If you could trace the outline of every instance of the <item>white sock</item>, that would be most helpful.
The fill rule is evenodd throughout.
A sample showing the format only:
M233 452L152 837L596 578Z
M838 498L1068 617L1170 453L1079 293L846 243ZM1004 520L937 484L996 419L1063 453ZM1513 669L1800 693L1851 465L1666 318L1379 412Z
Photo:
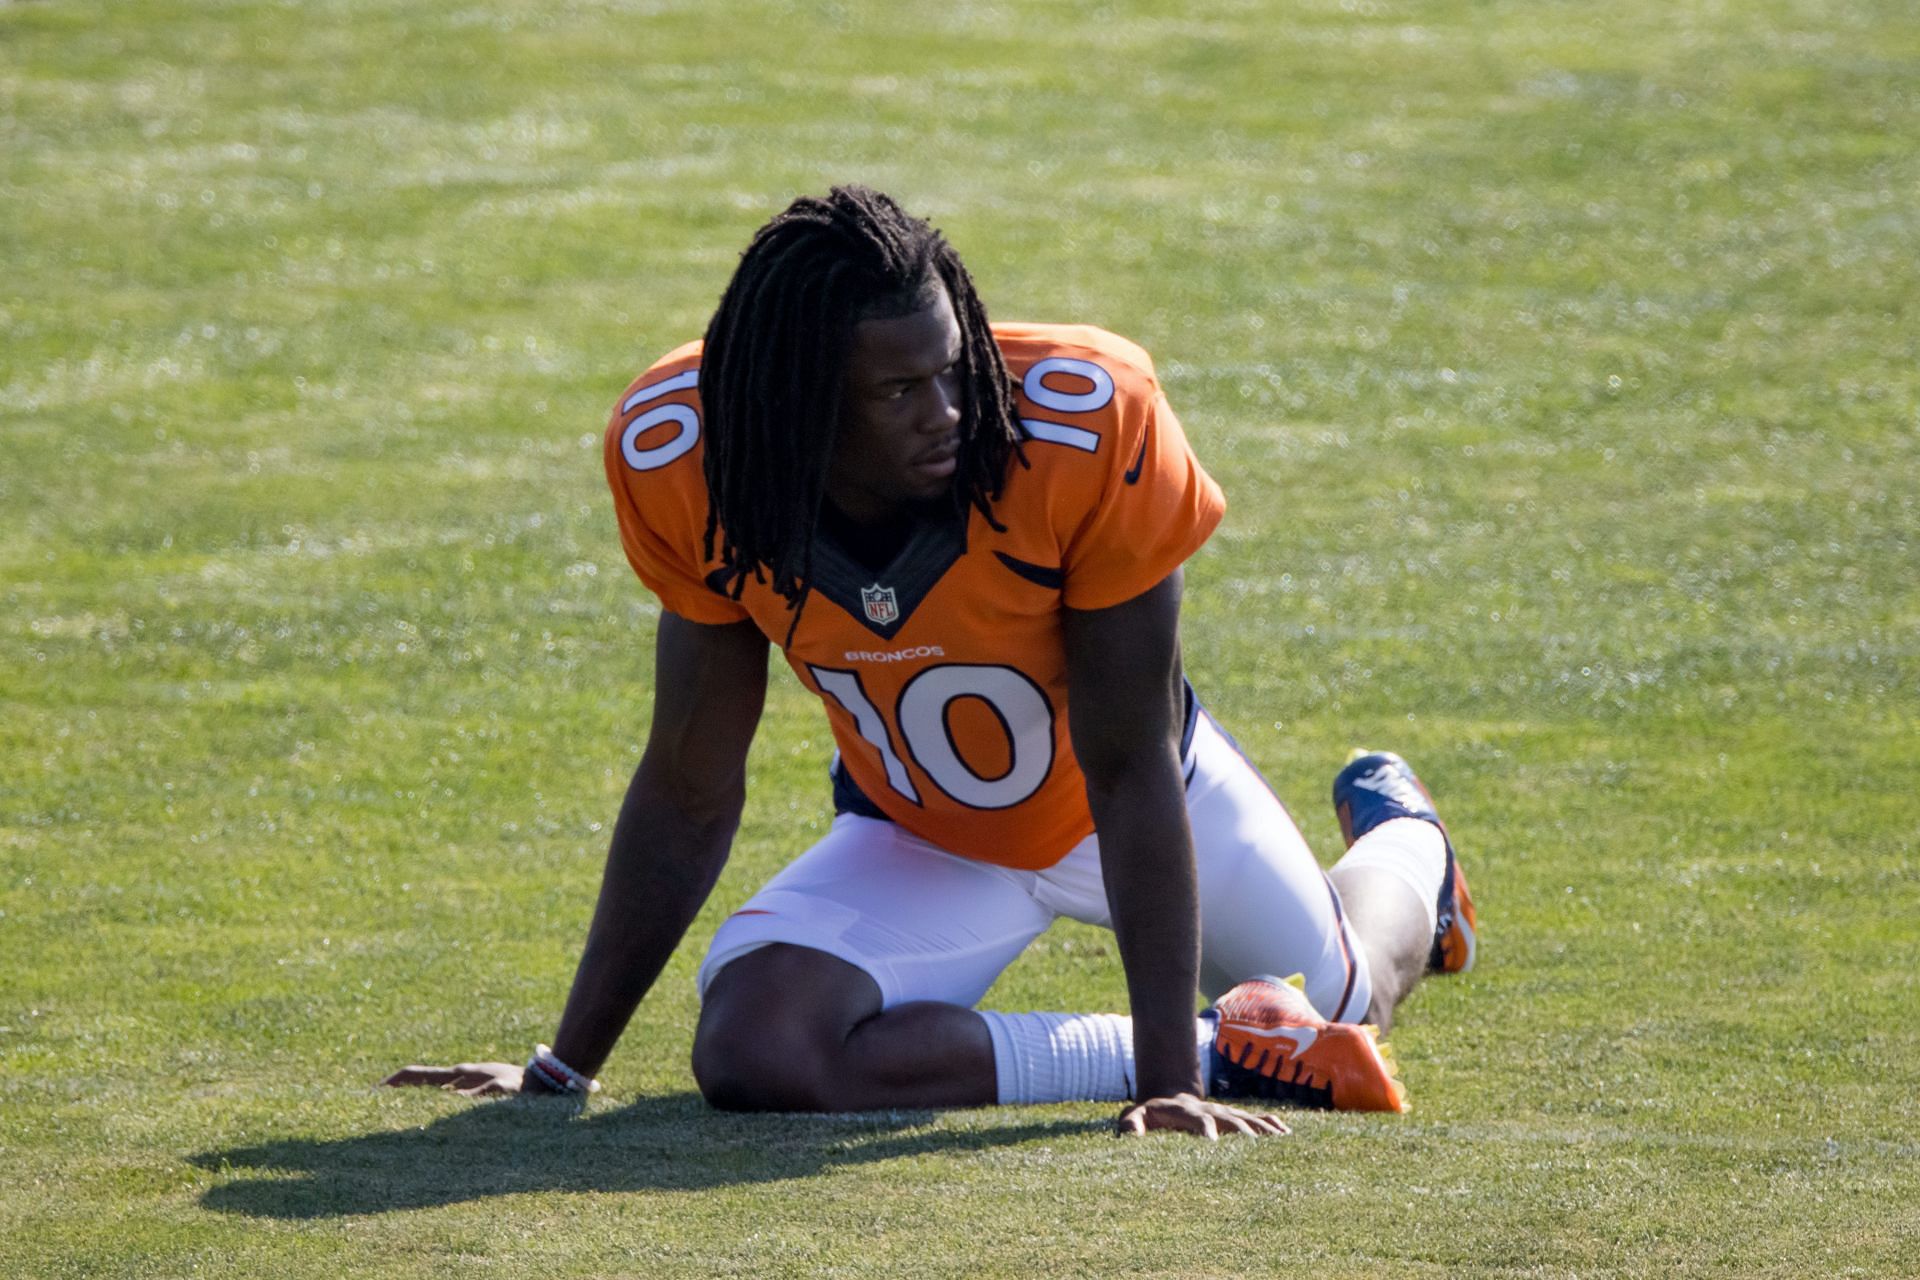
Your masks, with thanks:
M1438 898L1446 871L1446 841L1438 827L1429 821L1415 818L1393 818L1379 825L1358 839L1336 864L1335 870L1348 867L1365 867L1381 870L1397 877L1413 889L1426 911L1430 928L1437 928Z
M980 1012L988 1027L994 1052L999 1104L1032 1104L1071 1101L1120 1101L1133 1097L1134 1063L1131 1017L1113 1014L1013 1013ZM1213 1036L1213 1021L1204 1016L1196 1020L1196 1038L1204 1056Z
M994 1052L998 1099L1001 1104L1077 1101L1118 1101L1131 1097L1134 1072L1131 1018L1112 1014L1025 1013L980 1012L990 1031Z

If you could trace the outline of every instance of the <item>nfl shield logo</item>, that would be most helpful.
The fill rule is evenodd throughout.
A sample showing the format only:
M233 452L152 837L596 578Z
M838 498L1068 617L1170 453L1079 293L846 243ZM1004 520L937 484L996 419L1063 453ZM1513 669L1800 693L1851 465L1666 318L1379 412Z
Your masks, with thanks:
M877 584L860 589L865 614L870 621L877 625L887 625L898 619L899 611L894 590L889 587L883 587Z

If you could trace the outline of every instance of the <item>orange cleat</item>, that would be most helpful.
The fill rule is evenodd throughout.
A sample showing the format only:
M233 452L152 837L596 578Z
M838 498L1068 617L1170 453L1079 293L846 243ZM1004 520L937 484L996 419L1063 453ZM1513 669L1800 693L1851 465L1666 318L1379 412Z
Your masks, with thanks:
M1239 984L1219 999L1209 1013L1218 1020L1210 1055L1209 1092L1216 1097L1270 1099L1318 1109L1405 1112L1411 1108L1387 1046L1379 1042L1374 1025L1330 1022L1318 1015L1301 989L1272 977L1255 977Z

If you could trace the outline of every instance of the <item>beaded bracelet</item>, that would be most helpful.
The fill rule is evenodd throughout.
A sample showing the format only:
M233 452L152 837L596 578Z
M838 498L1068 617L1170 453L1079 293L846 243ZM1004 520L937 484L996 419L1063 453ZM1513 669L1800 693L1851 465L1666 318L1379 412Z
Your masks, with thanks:
M539 1043L524 1070L524 1079L536 1082L539 1087L551 1092L589 1094L601 1090L599 1082L576 1071L559 1060L548 1045Z

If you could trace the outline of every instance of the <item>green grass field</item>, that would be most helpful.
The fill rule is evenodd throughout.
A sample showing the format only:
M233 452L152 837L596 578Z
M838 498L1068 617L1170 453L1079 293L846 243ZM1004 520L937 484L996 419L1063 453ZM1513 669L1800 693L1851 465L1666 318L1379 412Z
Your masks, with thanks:
M0 1273L9 1276L1771 1276L1920 1274L1920 443L1920 17L1908 1L1303 0L1294 4L316 0L306 3L0 0ZM1099 322L1146 344L1232 510L1189 572L1187 668L1330 857L1339 844L1324 788L1353 743L1400 748L1435 788L1468 860L1484 927L1480 968L1415 993L1393 1038L1418 1110L1401 1118L1302 1115L1287 1142L1114 1141L1109 1106L750 1119L706 1111L687 1070L695 963L714 924L826 822L824 720L783 670L771 698L734 862L583 1113L372 1087L405 1062L521 1057L552 1030L591 907L605 836L646 728L654 606L621 559L597 450L606 409L634 372L701 328L751 230L792 196L843 179L886 187L950 233L999 317ZM1118 1007L1123 991L1110 938L1075 926L1044 938L990 997L1002 1008Z

